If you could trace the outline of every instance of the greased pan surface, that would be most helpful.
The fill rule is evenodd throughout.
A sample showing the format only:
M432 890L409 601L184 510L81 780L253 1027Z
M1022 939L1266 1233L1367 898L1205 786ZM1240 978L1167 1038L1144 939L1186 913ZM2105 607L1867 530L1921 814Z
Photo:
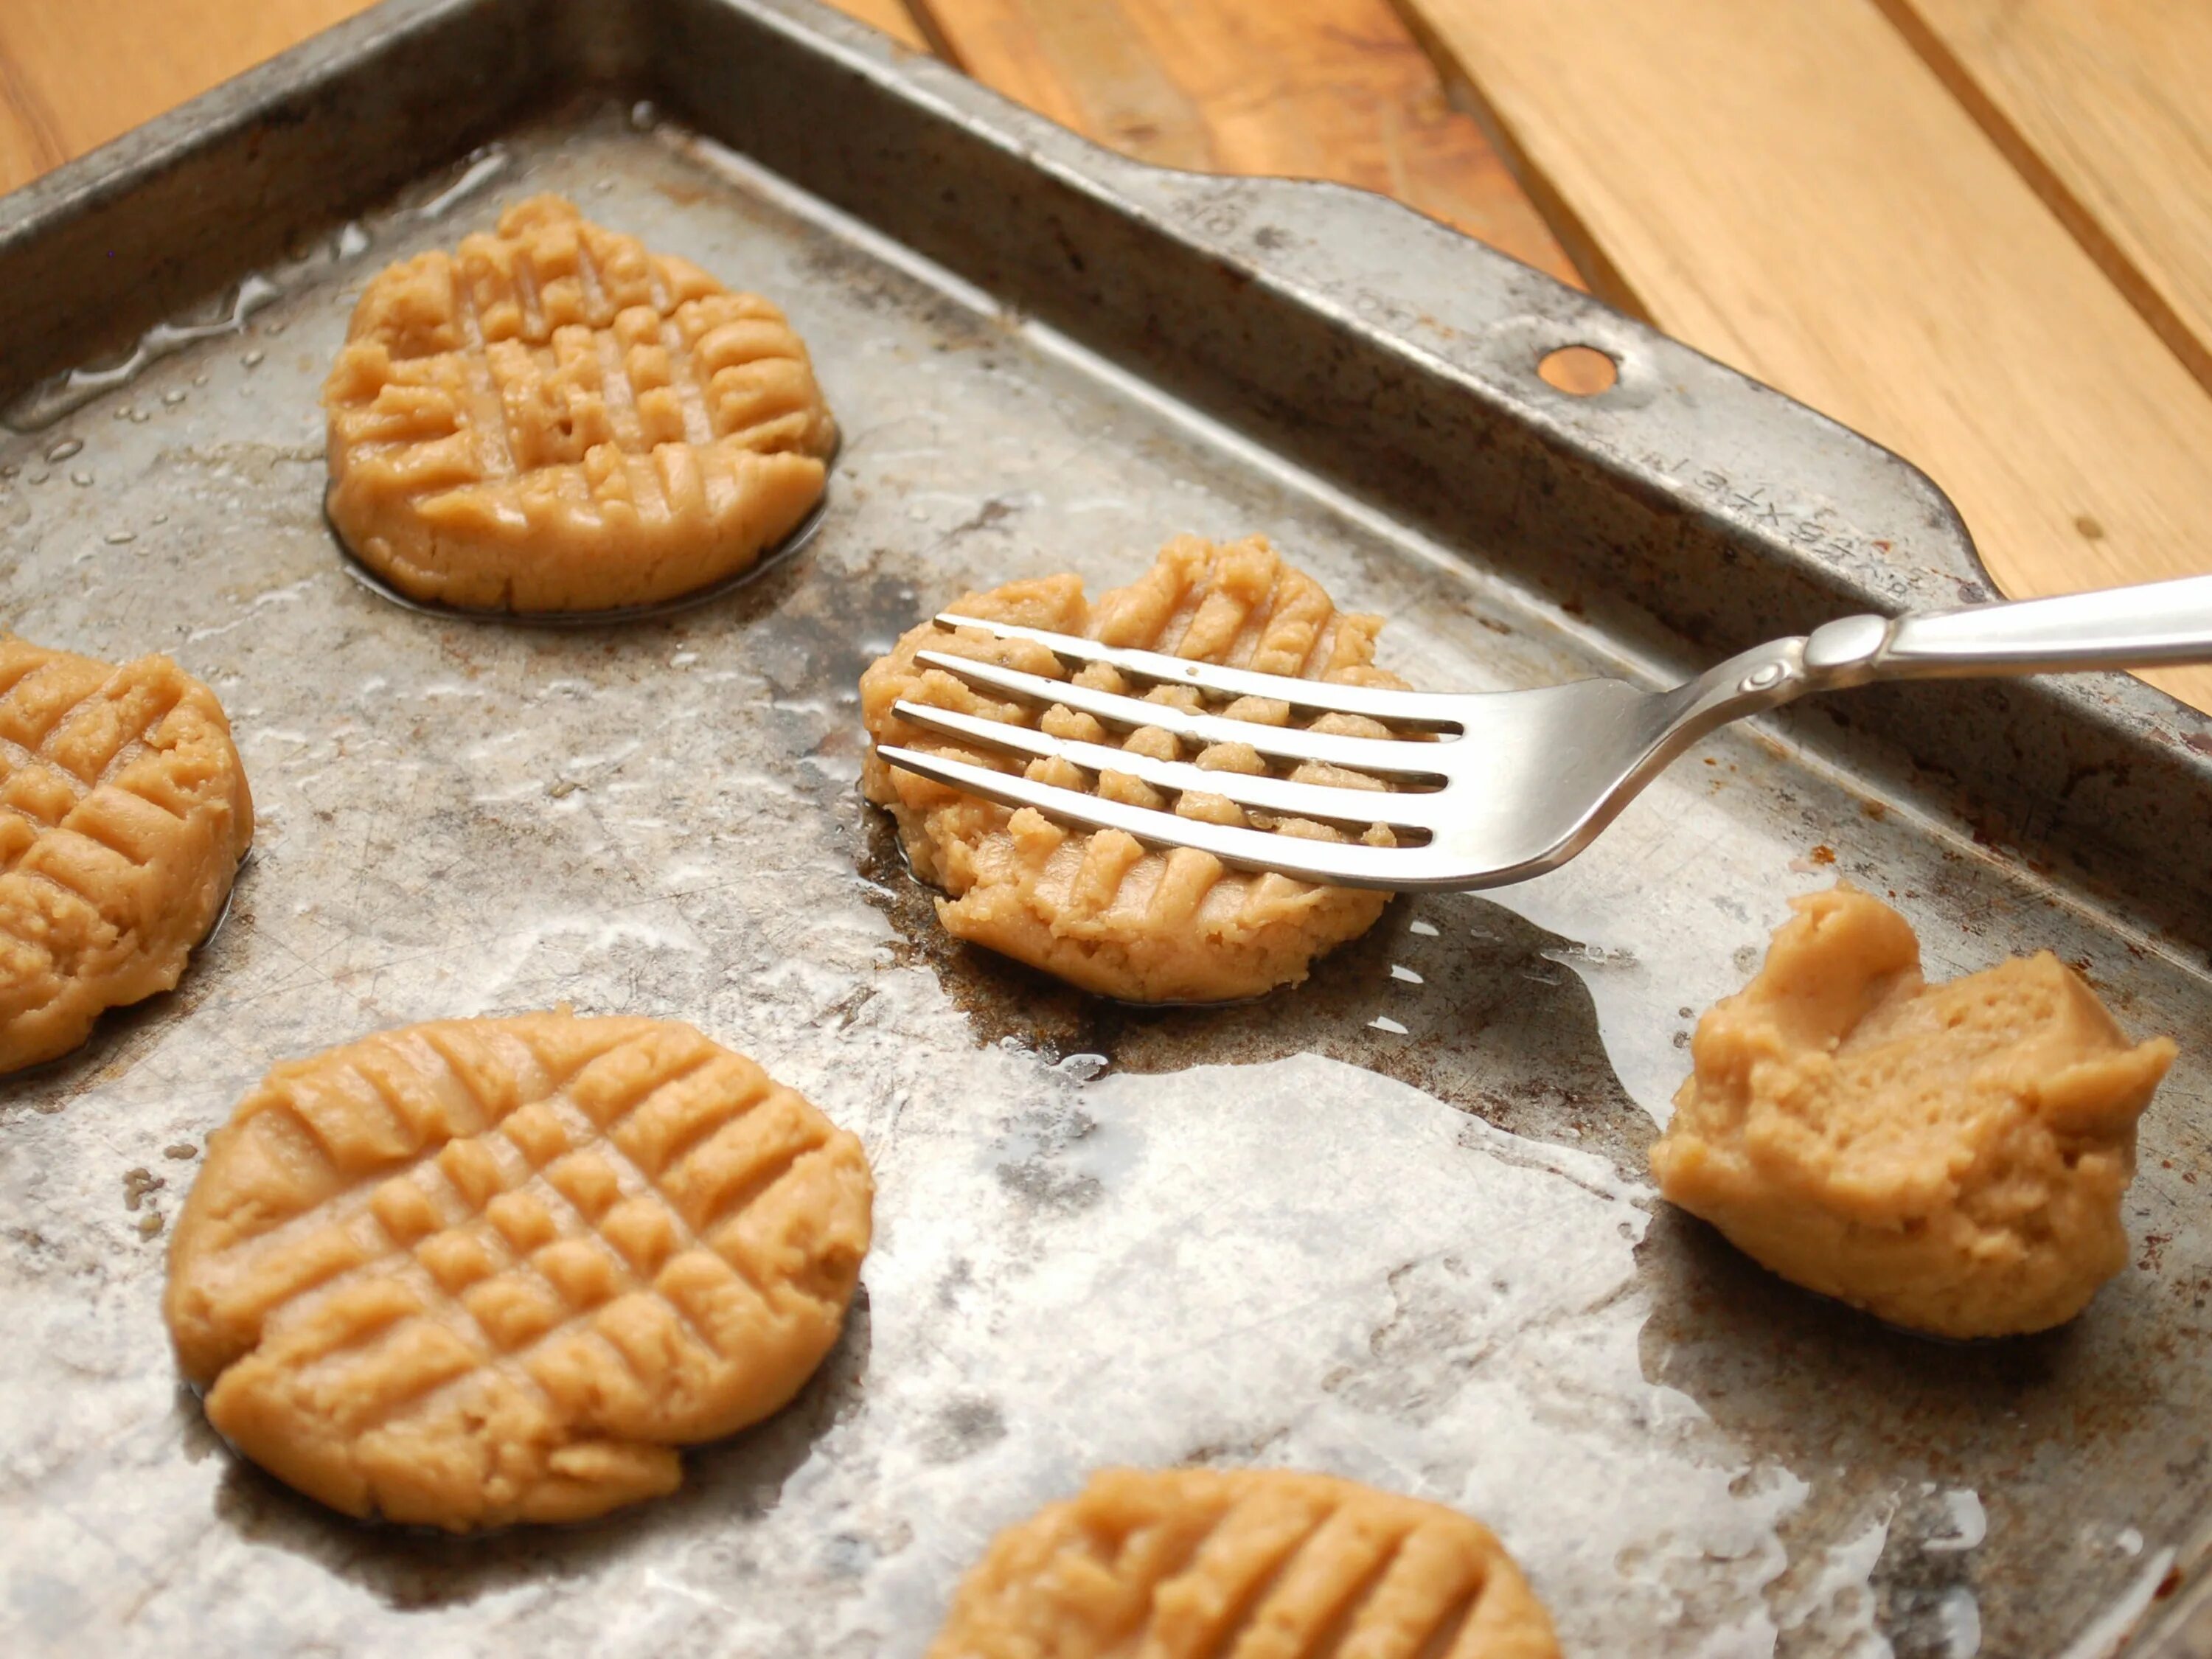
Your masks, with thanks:
M430 169L393 203L300 249L243 329L188 343L56 422L0 441L0 621L40 641L110 657L166 648L224 697L253 782L261 828L229 918L176 994L111 1019L79 1056L8 1085L0 1115L0 1628L9 1652L915 1654L988 1534L1108 1462L1310 1465L1462 1506L1498 1528L1581 1653L2094 1653L2193 1555L2212 1422L2212 1231L2203 1212L2212 1004L2200 952L1973 841L1940 779L1917 792L1775 731L1724 733L1676 767L1575 866L1501 895L1406 901L1298 990L1230 1010L1139 1012L1096 1003L944 941L855 785L861 744L853 683L898 630L967 588L1070 568L1097 586L1127 579L1171 532L1268 533L1350 607L1386 613L1380 659L1421 685L1479 690L1650 668L1638 635L1551 605L1479 544L1445 549L717 148L611 106L516 126L474 165ZM206 1135L268 1065L391 1024L570 1001L582 1011L679 1016L751 1054L865 1139L878 1179L878 1238L844 1341L794 1406L757 1431L692 1455L682 1493L586 1528L455 1542L346 1523L225 1452L176 1378L159 1316L163 1236ZM757 584L681 616L592 633L441 621L398 609L350 580L322 524L319 383L360 283L380 261L449 242L542 188L788 308L847 434L818 535ZM2081 964L2133 1031L2174 1033L2185 1054L2148 1115L2129 1220L2140 1260L2064 1332L1964 1348L1908 1339L1772 1281L1652 1197L1643 1166L1696 1012L1745 976L1790 896L1843 875L1897 898L1945 976L2044 944Z

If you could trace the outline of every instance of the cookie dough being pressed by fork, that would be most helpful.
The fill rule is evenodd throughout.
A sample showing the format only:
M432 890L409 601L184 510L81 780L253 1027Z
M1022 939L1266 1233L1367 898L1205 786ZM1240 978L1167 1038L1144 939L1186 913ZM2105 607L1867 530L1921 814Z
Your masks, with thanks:
M962 1584L927 1659L1110 1659L1137 1654L1360 1656L1360 1659L1558 1659L1560 1650L1547 1613L1495 1535L1457 1511L1331 1477L1284 1470L1101 1470L1074 1499L1052 1504L1001 1532Z
M182 1371L204 1392L208 1419L239 1450L300 1490L343 1512L464 1531L516 1522L576 1521L678 1486L678 1446L727 1436L777 1411L800 1387L835 1343L870 1241L872 1185L860 1144L752 1063L679 1023L553 1013L428 1023L377 1035L272 1070L215 1135L172 1237L165 1310Z
M540 195L507 210L495 234L469 235L453 254L433 251L386 269L368 284L326 386L331 520L357 558L410 599L459 607L533 612L593 611L665 602L741 574L796 529L821 497L836 433L803 344L776 307L756 295L731 292L698 267L586 221L563 198Z
M149 656L118 666L0 635L0 1074L57 1057L84 1042L100 1013L174 988L192 951L220 918L254 830L252 799L226 716L213 691L164 656Z
M1389 896L1230 868L1200 850L1152 851L1122 831L1066 830L1030 808L1012 811L889 767L876 746L898 744L999 766L1010 763L914 728L892 712L901 698L1037 726L1055 736L1110 744L1159 759L1188 758L1212 769L1262 770L1262 758L1244 744L1220 744L1187 757L1176 738L1156 726L1111 734L1090 714L1001 702L915 660L917 651L935 648L1065 679L1067 671L1045 647L924 625L909 632L861 678L863 713L872 742L862 778L867 799L890 809L915 872L945 892L936 910L946 930L1097 993L1133 1001L1212 1001L1247 997L1304 979L1313 960L1374 925ZM1190 536L1171 542L1138 581L1089 602L1073 574L1018 582L958 600L955 611L1209 662L1358 685L1402 687L1403 683L1372 663L1380 617L1340 613L1319 583L1285 562L1262 536L1220 545ZM1255 821L1225 799L1189 793L1171 802L1139 780L1107 772L1096 787L1120 799L1236 824ZM1303 781L1383 788L1377 781L1310 761L1290 775ZM1222 712L1278 726L1291 717L1286 705L1246 697ZM1379 738L1386 728L1358 716L1328 714L1312 722L1313 729ZM1028 775L1077 788L1092 786L1067 762L1031 762ZM1093 664L1074 676L1078 684L1137 695L1112 668ZM1144 697L1192 711L1201 706L1193 688L1155 685ZM1273 825L1282 834L1336 837L1337 830L1293 819Z

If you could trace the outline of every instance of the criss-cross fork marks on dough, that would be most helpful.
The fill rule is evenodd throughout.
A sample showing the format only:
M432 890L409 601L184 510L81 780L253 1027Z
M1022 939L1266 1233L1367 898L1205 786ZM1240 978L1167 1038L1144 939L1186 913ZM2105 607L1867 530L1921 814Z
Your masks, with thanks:
M165 657L151 656L117 666L0 635L0 1073L57 1056L82 1042L100 1012L174 987L191 951L219 915L253 830L251 798L223 712L212 692Z
M545 611L603 609L669 599L742 571L797 526L820 496L836 433L802 343L775 306L754 295L730 292L696 266L584 220L567 201L538 196L507 210L495 235L470 235L453 255L434 251L385 270L365 290L326 387L331 518L356 554L411 597L464 606Z
M1264 771L1264 759L1246 744L1219 744L1186 757L1176 737L1157 726L1117 734L1085 713L1000 702L915 660L916 651L935 648L1064 679L1067 670L1042 646L925 625L908 633L862 677L863 714L872 742L862 780L867 798L892 810L915 870L951 896L937 910L948 932L1049 971L1089 990L1133 1000L1217 1000L1251 995L1304 978L1311 960L1373 925L1389 896L1234 870L1195 848L1151 853L1125 832L1067 830L1033 810L1008 811L888 767L872 745L902 744L1005 769L1018 763L912 728L890 713L900 698L1035 726L1054 735L1220 770ZM1218 545L1189 536L1169 544L1143 578L1089 605L1074 575L1020 582L957 601L957 611L1222 665L1352 684L1402 688L1403 682L1372 665L1379 617L1340 614L1320 584L1284 562L1263 537ZM1172 799L1136 778L1106 771L1094 781L1066 761L1030 761L1030 778L1211 821L1332 839L1339 830L1303 820L1267 821L1219 796L1189 792ZM1132 687L1110 666L1086 665L1074 683L1195 712L1204 705L1194 687ZM1288 775L1299 781L1383 789L1376 779L1310 761ZM1293 712L1284 703L1245 697L1218 712L1260 723L1285 726ZM1389 735L1377 721L1328 714L1310 722L1312 729L1370 738ZM1389 845L1389 832L1376 827L1367 839Z
M1073 1500L1052 1505L1001 1533L961 1586L928 1659L1116 1659L1136 1655L1173 1659L1557 1659L1559 1650L1547 1614L1490 1530L1455 1511L1328 1477L1279 1471L1103 1470Z
M383 1034L274 1070L215 1137L173 1238L166 1310L183 1370L204 1385L210 1420L242 1451L300 1489L344 1511L451 1528L580 1518L678 1486L677 1445L727 1435L775 1412L796 1391L834 1343L869 1242L872 1187L860 1143L755 1065L678 1023L555 1014L427 1024Z

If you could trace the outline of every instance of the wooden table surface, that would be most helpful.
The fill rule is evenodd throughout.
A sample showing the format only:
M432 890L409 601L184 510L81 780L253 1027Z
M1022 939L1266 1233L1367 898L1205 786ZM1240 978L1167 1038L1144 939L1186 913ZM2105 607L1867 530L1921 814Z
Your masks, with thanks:
M1099 142L1178 167L1328 178L1387 192L1622 307L1875 437L1923 465L1956 501L1997 584L2016 597L2212 570L2212 40L2209 0L837 0L844 9ZM13 188L366 5L368 0L0 0L0 189ZM2212 668L2147 677L2212 710Z

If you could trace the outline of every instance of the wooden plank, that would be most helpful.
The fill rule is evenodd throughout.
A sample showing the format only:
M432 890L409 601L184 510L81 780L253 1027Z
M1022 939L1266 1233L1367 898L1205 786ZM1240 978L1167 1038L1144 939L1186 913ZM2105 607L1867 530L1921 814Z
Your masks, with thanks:
M830 4L891 36L902 44L919 51L928 51L928 43L905 0L827 0Z
M15 188L368 7L374 0L0 0L0 191ZM924 48L924 38L902 0L831 0L843 9L914 47Z
M370 0L5 0L0 9L0 189L10 189L176 105L370 4Z
M944 52L985 83L1100 143L1153 163L1200 170L1333 179L1388 193L1565 280L1578 281L1573 264L1474 121L1450 107L1438 75L1385 0L913 0Z
M1998 586L2016 596L2150 580L2212 568L2212 400L1869 0L1408 0L1532 173L1565 203L1639 307L1662 327L1866 433L1922 465L1956 501ZM2212 670L2185 668L2145 677L2212 709Z
M1877 0L1883 10L2207 390L2212 390L2212 4L2204 0Z

